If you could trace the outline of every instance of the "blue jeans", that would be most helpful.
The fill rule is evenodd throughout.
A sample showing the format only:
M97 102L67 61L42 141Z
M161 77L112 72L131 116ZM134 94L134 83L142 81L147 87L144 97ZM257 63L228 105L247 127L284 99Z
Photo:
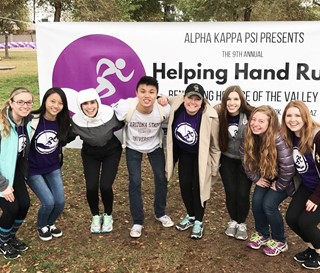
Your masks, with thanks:
M141 188L141 169L142 153L136 151L126 147L126 159L129 175L129 189L130 209L134 224L144 225L144 219L143 204ZM165 215L166 202L167 192L167 180L165 176L165 160L163 148L159 148L154 151L148 154L148 159L151 165L153 171L154 177L155 190L154 197L154 209L156 217L161 217Z
M27 183L39 199L41 203L38 213L38 219L37 223L39 228L49 225L53 225L58 217L62 212L64 208L65 203L63 183L62 178L61 171L62 170L58 169L53 172L41 175L34 175L30 177Z
M270 238L270 232L269 227L271 230L271 238L284 243L286 240L284 233L284 223L283 218L280 212L279 207L280 203L288 197L287 192L281 192L272 190L271 188L256 186L253 193L252 202L252 209L255 221L255 227L257 232L261 233L264 238Z

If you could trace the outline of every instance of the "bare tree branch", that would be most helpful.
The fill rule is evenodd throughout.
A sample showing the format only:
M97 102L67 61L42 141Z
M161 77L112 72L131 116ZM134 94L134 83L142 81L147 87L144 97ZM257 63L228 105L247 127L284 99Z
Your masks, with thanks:
M320 6L320 1L314 0L313 1L312 3L315 5L316 5Z

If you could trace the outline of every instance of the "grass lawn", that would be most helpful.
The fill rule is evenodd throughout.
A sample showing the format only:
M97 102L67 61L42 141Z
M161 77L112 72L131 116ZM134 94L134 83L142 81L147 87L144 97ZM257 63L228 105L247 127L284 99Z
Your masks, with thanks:
M31 49L21 50L22 49L16 50L17 49L9 50L9 59L4 59L4 50L0 50L0 67L15 67L14 69L8 70L0 70L0 104L6 100L7 100L12 90L16 87L25 87L32 91L35 97L35 103L34 107L39 107L39 89L38 82L37 67L36 50Z

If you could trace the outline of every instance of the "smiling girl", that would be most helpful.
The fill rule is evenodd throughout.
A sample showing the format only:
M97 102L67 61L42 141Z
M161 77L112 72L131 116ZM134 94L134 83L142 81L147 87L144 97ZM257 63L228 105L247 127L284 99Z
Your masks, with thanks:
M218 140L219 130L219 124L218 115L206 99L204 89L200 84L192 83L186 87L185 94L169 98L171 109L168 125L167 140L167 155L166 168L168 180L173 176L174 166L179 160L178 170L180 189L183 202L187 213L181 222L176 225L176 230L183 231L192 228L191 239L202 239L204 232L203 216L204 217L206 203L210 197L211 186L218 171L220 152Z
M320 269L320 232L318 225L320 222L320 210L319 206L320 202L320 124L313 120L309 110L303 101L293 101L288 103L283 112L281 130L284 139L292 150L295 165L301 184L297 191L293 196L286 214L286 222L295 233L306 243L307 249L295 255L294 259L302 264L302 266L308 269Z
M252 209L255 222L255 226L256 232L252 234L247 246L253 249L258 249L262 246L266 245L263 250L264 254L271 256L275 256L288 249L284 231L284 225L282 216L279 210L279 204L295 191L292 179L295 171L291 151L282 138L279 131L279 122L277 114L272 107L267 105L258 107L253 110L249 119L249 125L246 130L243 144L240 147L241 158L247 175L254 184L255 182L255 187L252 198Z
M58 88L51 88L44 94L40 108L32 112L34 116L32 120L31 126L33 130L29 159L29 174L28 185L40 200L41 204L38 213L37 223L38 231L38 235L41 240L46 241L50 240L54 237L61 237L62 233L61 229L55 226L55 222L63 210L65 205L64 190L61 169L62 148L67 142L70 129L70 120L68 106L66 96L62 89Z
M0 120L0 131L1 129L0 148L0 207L2 211L0 218L0 250L6 259L14 259L20 257L20 252L27 250L28 246L23 242L16 238L16 234L19 228L22 224L27 214L30 204L30 199L25 182L27 178L27 172L28 168L27 159L30 147L30 136L31 132L30 123L31 117L30 113L33 105L33 97L31 92L25 88L22 87L14 89L11 93L10 98L6 101L1 111Z
M99 96L95 89L90 88L79 92L77 99L78 106L80 111L72 117L72 126L74 135L79 135L83 142L81 153L84 171L86 186L86 196L92 215L92 220L90 229L91 233L110 232L113 230L113 219L112 215L113 207L113 185L117 172L122 150L120 141L114 136L114 131L121 127L122 123L118 121L112 108L102 104ZM100 216L99 203L99 191L100 189L103 206L103 212Z
M242 89L238 86L229 86L224 92L221 103L216 106L215 107L219 115L219 146L222 153L220 160L220 173L224 187L226 196L226 204L230 219L228 226L225 232L228 236L241 240L246 240L248 236L246 222L250 207L250 191L252 183L247 177L245 172L242 166L239 149L241 142L242 142L245 130L248 124L248 119L253 108L253 107L249 105L244 96Z

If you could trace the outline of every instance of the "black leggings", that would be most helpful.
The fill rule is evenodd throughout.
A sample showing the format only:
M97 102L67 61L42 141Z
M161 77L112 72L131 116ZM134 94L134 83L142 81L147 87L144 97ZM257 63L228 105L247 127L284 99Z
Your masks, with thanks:
M179 178L180 188L183 201L189 216L195 216L195 220L202 221L204 216L205 204L202 208L200 197L199 177L198 162L198 154L193 154L182 151L180 151L179 156L178 172Z
M111 215L113 208L113 191L112 187L118 170L118 167L121 156L122 150L120 142L114 138L108 142L107 146L113 148L109 149L104 147L96 147L99 149L87 150L82 149L82 156L84 172L86 183L86 195L87 199L92 215L99 215L99 186L100 188L101 196L104 207L104 213Z
M236 159L230 158L224 155L221 155L220 163L221 163L220 169L220 173L224 187L226 196L226 203L227 209L231 219L236 221L239 223L245 223L250 209L250 191L252 183L247 177L245 173L240 159Z
M11 229L13 226L15 220L19 220L23 221L26 217L28 210L30 206L30 199L28 191L26 186L25 179L18 167L15 174L13 186L15 199L13 203L6 200L2 197L0 197L0 207L2 211L0 218L0 228L7 229Z
M301 184L298 190L293 196L286 213L286 221L289 226L297 235L301 237L303 241L307 243L311 243L315 249L320 249L320 231L318 227L317 227L320 222L320 206L313 212L306 212L306 203L309 198L311 194L303 184Z

